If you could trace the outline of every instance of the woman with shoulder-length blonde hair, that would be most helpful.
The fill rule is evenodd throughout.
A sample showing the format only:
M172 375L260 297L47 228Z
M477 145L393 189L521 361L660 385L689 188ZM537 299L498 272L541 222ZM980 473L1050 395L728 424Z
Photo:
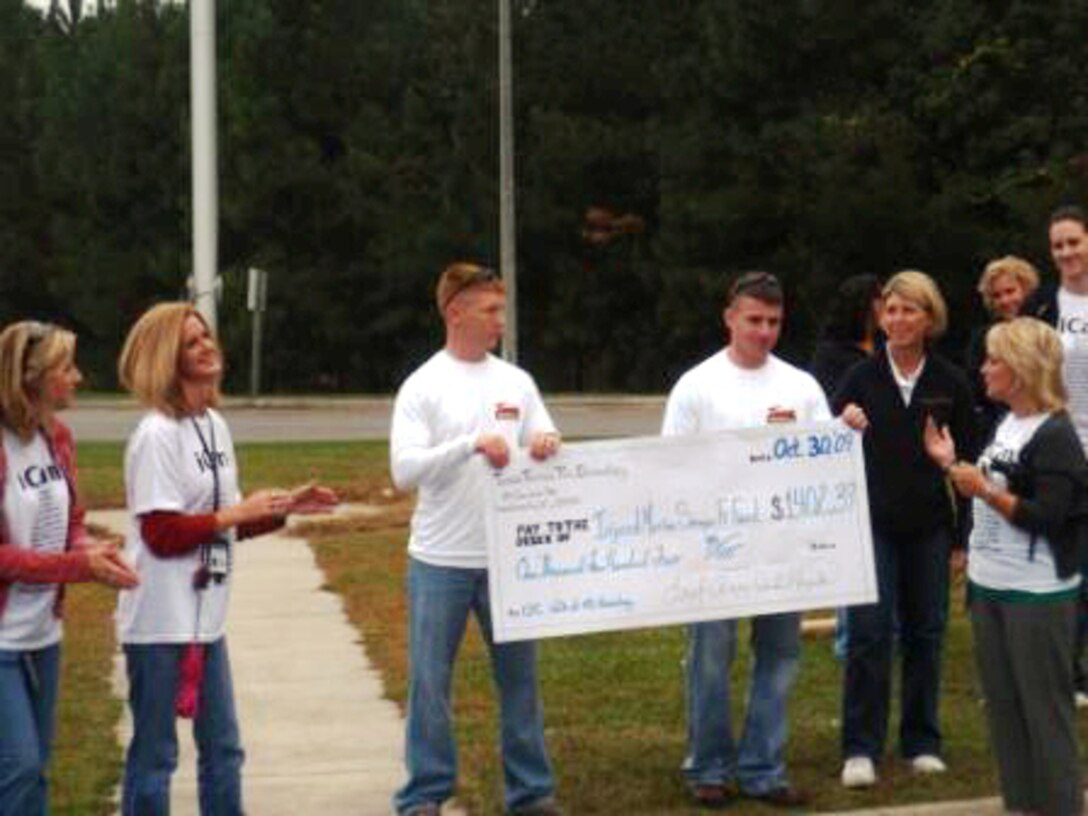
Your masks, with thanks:
M189 303L161 303L144 313L130 331L119 360L119 379L149 409L129 439L125 455L126 498L131 520L125 548L142 576L139 588L121 594L118 610L119 636L125 651L134 734L127 750L122 802L124 816L154 816L169 813L170 779L176 767L177 745L175 714L193 718L197 749L200 811L206 816L242 814L241 767L243 760L225 637L225 623L235 541L281 527L287 514L325 509L337 501L331 491L311 484L290 492L276 489L258 491L243 499L239 491L236 455L228 426L216 409L223 366L221 351L206 321Z
M968 503L962 500L957 512L949 500L944 473L928 458L922 437L927 420L949 427L966 452L973 452L974 420L970 386L960 369L933 351L932 344L947 328L948 311L937 284L923 272L908 270L897 273L885 283L880 323L886 338L885 349L850 370L831 403L849 426L863 431L871 525L879 595L877 603L850 607L846 618L849 633L843 691L842 746L844 761L841 778L845 787L873 786L883 754L889 720L893 647L897 633L902 662L899 750L916 774L944 772L938 712L941 650L946 624L950 559L962 563L966 534L970 528Z
M0 814L45 814L49 808L45 771L49 760L59 679L63 584L93 580L114 587L134 586L138 578L112 545L90 539L83 525L83 512L77 501L74 442L70 431L55 415L70 404L82 377L75 363L76 336L58 326L27 320L7 327L0 335L0 559Z
M1088 517L1088 464L1072 422L1065 410L1067 398L1062 376L1063 350L1059 333L1039 320L1024 317L994 326L987 336L987 355L982 371L989 397L1010 407L977 464L958 462L954 434L930 424L926 433L927 450L937 465L948 471L958 493L973 500L975 524L971 534L968 564L969 596L976 655L1006 811L1054 816L1069 816L1083 812L1074 693L1073 648L1081 577L1078 551Z

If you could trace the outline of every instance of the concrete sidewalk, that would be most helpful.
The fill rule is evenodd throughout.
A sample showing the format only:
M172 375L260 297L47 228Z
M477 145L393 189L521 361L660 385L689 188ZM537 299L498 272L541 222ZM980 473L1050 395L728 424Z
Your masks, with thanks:
M848 811L822 815L826 816L1001 816L1006 813L999 797L985 799L927 804L910 805L872 809Z
M304 814L370 816L392 813L391 796L402 779L403 724L396 705L384 698L379 675L368 664L359 643L359 632L347 622L339 597L322 589L325 580L306 541L279 533L239 545L228 626L228 637L239 716L247 758L244 773L246 811L261 816L300 816ZM172 812L180 816L196 814L195 756L188 728L179 724L180 757L172 788ZM122 533L127 520L123 512L91 513L91 521ZM126 696L123 661L119 656L115 676L118 696ZM127 712L118 732L121 743L127 744L131 726Z

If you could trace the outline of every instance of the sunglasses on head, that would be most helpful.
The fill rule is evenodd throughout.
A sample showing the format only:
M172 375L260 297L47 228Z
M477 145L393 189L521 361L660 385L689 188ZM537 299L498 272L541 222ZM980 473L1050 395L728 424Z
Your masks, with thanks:
M489 283L500 280L500 276L496 270L490 267L479 267L471 273L467 275L456 283L442 304L443 311L458 294L473 286L480 284Z

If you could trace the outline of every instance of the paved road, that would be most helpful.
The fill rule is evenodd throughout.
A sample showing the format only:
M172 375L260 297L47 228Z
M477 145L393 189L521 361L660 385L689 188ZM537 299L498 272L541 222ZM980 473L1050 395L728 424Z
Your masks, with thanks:
M235 440L240 442L386 439L388 435L392 402L390 397L282 398L254 400L236 398L226 399L224 406ZM653 396L565 396L546 397L554 418L566 437L602 437L652 435L659 431L665 397ZM78 440L122 440L128 437L143 411L136 404L128 400L84 399L63 415Z

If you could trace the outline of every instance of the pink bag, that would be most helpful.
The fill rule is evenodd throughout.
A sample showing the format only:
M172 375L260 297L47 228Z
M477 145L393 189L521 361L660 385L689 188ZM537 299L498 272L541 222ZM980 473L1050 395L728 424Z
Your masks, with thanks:
M199 705L200 691L203 677L205 645L197 643L191 643L186 646L181 659L179 681L175 701L175 708L177 716L187 719L195 718Z

